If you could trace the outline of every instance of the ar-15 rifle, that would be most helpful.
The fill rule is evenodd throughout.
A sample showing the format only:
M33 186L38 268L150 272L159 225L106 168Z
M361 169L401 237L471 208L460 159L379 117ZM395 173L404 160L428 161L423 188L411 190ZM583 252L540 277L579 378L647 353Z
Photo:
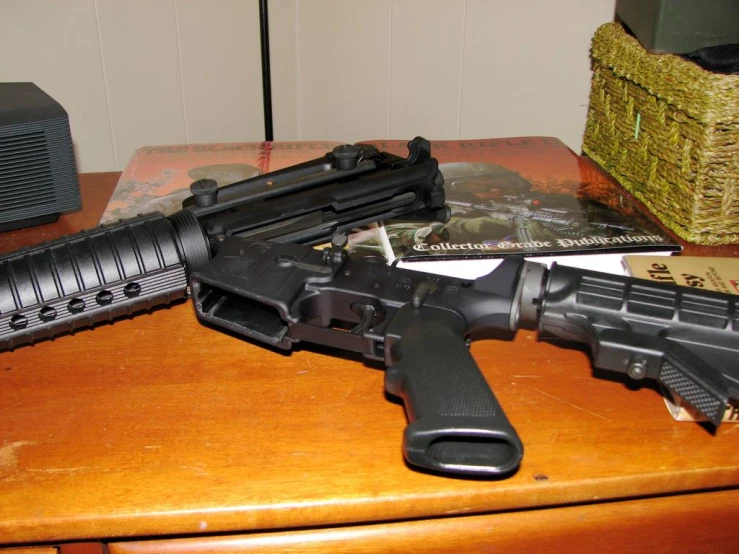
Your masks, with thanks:
M735 361L739 351L739 326L736 297L555 265L551 268L510 256L493 272L472 282L389 267L377 259L349 259L338 234L331 246L319 251L306 245L260 240L218 233L211 238L162 217L148 217L122 227L127 242L83 234L77 240L84 246L50 245L0 259L4 303L11 291L14 305L1 309L5 348L70 328L81 320L55 327L54 320L63 309L65 319L84 312L86 306L115 301L122 307L107 312L93 307L84 324L146 305L126 302L151 286L160 287L149 298L161 303L184 293L184 275L190 270L189 283L199 319L277 348L290 349L303 341L357 352L386 364L385 389L403 399L410 424L405 431L403 451L409 464L451 474L504 477L517 469L524 448L467 348L469 340L492 330L513 331L522 327L534 327L546 334L590 345L596 368L624 372L634 379L654 378L667 385L718 426L728 400L739 398L739 373ZM42 294L73 278L85 284L81 266L106 276L100 257L115 259L112 288L104 283L49 301ZM14 280L19 274L30 283L23 293ZM183 252L207 252L194 264ZM113 244L139 244L124 255ZM61 263L66 250L73 249L75 263ZM137 275L127 275L120 267L141 267ZM153 240L169 240L164 247L149 244ZM435 167L423 174L435 181ZM182 246L182 235L194 244ZM401 167L414 167L408 160Z

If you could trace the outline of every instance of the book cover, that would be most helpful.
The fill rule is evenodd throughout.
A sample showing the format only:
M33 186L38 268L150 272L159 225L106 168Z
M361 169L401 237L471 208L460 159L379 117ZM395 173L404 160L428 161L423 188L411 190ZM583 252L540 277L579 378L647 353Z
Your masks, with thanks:
M653 281L671 283L691 287L739 295L739 259L735 258L704 257L690 256L674 256L669 258L646 256L624 256L624 263L629 275Z
M100 220L101 224L128 218L144 213L158 211L168 215L181 208L182 201L190 195L189 187L192 182L204 178L216 179L219 187L320 157L342 143L319 141L276 142L259 142L192 144L145 146L138 149L121 175L107 207Z
M385 221L383 227L388 247L386 254L390 262L407 268L472 278L491 271L504 255L517 254L540 261L564 260L571 264L623 273L621 258L626 253L658 252L667 254L680 250L680 246L648 218L638 202L615 181L589 160L577 155L558 139L551 137L519 137L505 139L432 141L432 154L439 160L451 216L448 222L423 223L404 221ZM395 145L390 142L374 142L380 148L391 151ZM597 263L592 254L599 254Z

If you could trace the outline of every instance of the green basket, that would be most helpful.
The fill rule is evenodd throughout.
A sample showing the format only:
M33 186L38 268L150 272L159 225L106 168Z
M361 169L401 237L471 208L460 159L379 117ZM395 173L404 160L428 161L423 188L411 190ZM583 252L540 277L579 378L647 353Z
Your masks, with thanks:
M710 245L739 243L739 75L727 75L710 72L676 55L648 53L619 23L607 23L597 30L592 41L593 77L583 151L637 197L669 228L686 241Z

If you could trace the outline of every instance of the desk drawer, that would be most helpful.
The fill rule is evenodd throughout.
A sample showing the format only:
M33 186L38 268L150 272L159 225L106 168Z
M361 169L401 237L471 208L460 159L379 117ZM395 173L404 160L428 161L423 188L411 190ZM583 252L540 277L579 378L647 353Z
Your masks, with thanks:
M331 552L336 554L398 552L412 551L416 554L435 552L486 552L492 549L506 554L539 552L598 553L649 550L650 554L665 552L716 553L737 551L737 534L735 523L739 517L739 490L660 498L518 512L407 522L287 532L261 533L224 537L209 537L152 541L110 543L109 554L202 554L273 553L298 552L302 553Z

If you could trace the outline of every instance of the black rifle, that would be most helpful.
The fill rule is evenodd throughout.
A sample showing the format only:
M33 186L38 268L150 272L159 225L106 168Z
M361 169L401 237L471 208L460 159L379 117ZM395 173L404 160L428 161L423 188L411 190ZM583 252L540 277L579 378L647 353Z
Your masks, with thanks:
M735 296L554 265L550 268L509 256L495 271L472 282L388 267L380 259L349 259L339 234L331 246L320 250L308 246L218 233L210 239L171 224L155 236L172 236L167 247L150 248L152 254L131 260L132 267L180 268L172 274L176 295L184 295L183 279L187 273L198 317L205 322L278 348L290 349L300 342L321 344L358 353L388 365L384 384L388 393L403 398L410 425L405 430L403 453L411 465L452 474L480 476L505 476L517 470L524 448L469 352L467 341L494 330L513 331L522 327L535 327L545 334L590 345L596 368L624 372L634 379L655 378L682 397L718 426L728 401L739 399L739 324ZM72 317L77 310L107 302L131 306L125 298L143 296L149 285L161 287L152 298L166 303L164 279L144 280L156 271L141 271L135 276L114 277L114 287L100 285L51 301L37 299L55 283L64 281L58 260L68 243L63 241L60 246L45 246L1 259L0 299L5 302L11 291L16 303L8 310L2 307L2 334L11 326L11 338L0 344L6 347L57 333L55 317ZM101 264L93 260L113 251L110 240L82 234L74 259L104 275ZM19 270L33 284L20 300L21 289L8 281ZM141 246L152 235L128 223L125 233ZM193 267L181 252L205 250L208 256ZM110 318L117 308L98 317L100 307L94 307L84 323ZM153 228L167 219L143 217L141 225ZM186 232L194 244L183 248L179 236ZM30 330L12 324L22 316ZM118 250L114 257L122 267L124 258ZM82 272L69 267L74 277Z

